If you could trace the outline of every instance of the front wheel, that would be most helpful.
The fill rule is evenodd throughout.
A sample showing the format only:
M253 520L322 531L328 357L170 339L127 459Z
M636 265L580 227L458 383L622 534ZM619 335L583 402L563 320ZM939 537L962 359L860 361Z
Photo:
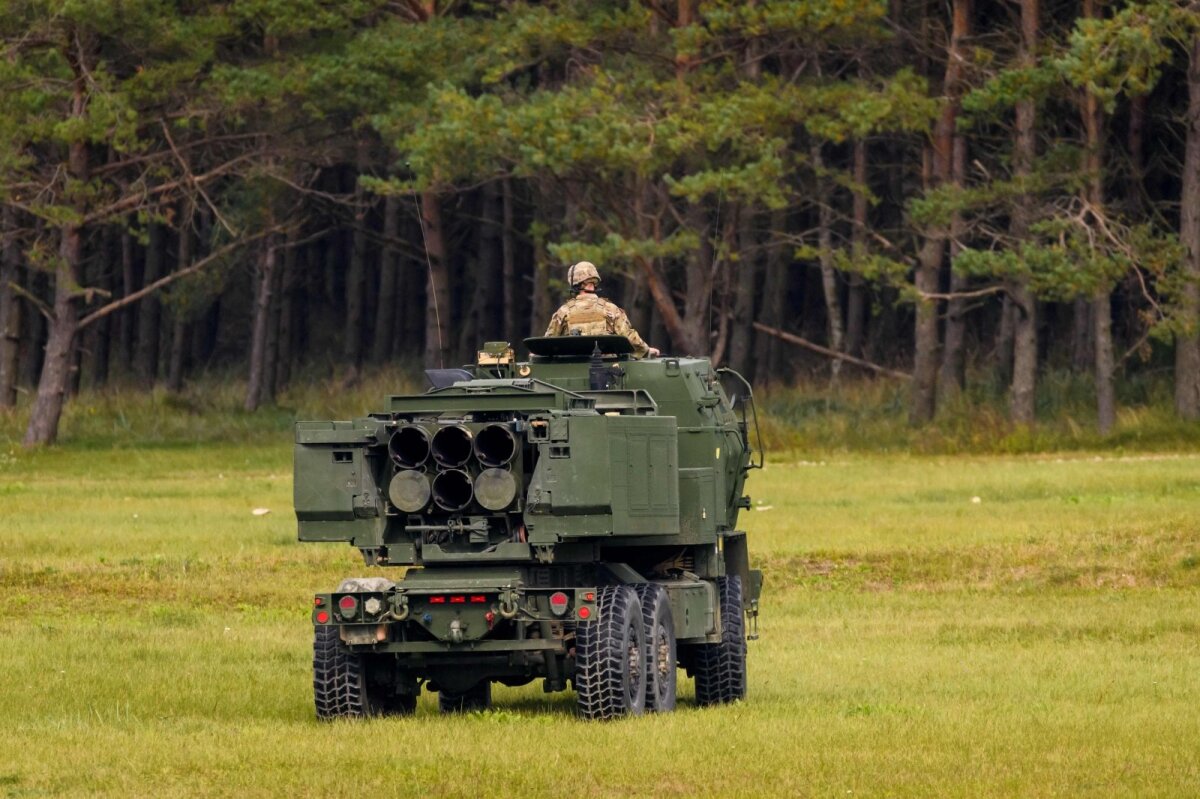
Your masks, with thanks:
M605 586L597 590L597 619L579 624L576 629L576 656L574 682L580 716L589 719L606 719L643 713L646 701L646 639L641 604L635 591L628 586Z

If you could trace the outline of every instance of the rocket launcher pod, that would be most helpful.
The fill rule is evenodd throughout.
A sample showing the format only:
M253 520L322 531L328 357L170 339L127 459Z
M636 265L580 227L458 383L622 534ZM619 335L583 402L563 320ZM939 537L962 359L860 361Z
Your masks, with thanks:
M450 469L437 474L433 481L432 490L433 499L438 506L448 511L459 511L467 507L473 497L473 489L471 477L464 471L457 469Z
M406 425L397 430L390 438L388 447L390 456L394 463L398 466L405 469L414 469L425 463L430 454L430 439L428 434L423 428L413 425Z
M475 439L474 448L477 457L481 464L487 467L501 467L511 462L517 453L517 442L513 433L508 427L497 424L492 424L483 428Z
M472 452L472 432L467 428L460 425L451 425L440 429L434 434L431 445L432 454L436 462L443 467L452 468L464 465L470 457ZM435 499L437 494L435 483Z

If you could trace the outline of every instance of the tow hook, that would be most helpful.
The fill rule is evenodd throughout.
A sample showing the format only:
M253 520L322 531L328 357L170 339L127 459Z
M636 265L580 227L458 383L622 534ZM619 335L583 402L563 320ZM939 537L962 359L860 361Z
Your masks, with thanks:
M463 629L460 620L456 619L449 624L449 636L452 643L459 644L463 642L464 638Z
M518 609L517 597L514 592L506 592L501 595L498 611L500 615L506 619L512 619L517 615Z

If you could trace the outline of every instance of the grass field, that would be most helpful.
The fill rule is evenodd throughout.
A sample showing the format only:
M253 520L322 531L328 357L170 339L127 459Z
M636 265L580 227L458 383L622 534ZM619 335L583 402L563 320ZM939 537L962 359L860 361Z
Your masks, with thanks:
M700 710L691 705L689 683L677 713L597 725L573 718L573 694L544 695L538 686L497 690L494 711L465 718L439 718L433 696L424 695L416 718L319 725L311 709L309 595L363 569L349 546L296 544L290 508L290 453L285 441L266 444L169 445L113 450L81 446L0 456L0 796L272 796L810 795L819 796L1196 796L1200 789L1200 460L1197 456L831 457L822 462L772 463L749 484L757 509L742 516L767 575L760 640L750 644L750 698L740 705Z

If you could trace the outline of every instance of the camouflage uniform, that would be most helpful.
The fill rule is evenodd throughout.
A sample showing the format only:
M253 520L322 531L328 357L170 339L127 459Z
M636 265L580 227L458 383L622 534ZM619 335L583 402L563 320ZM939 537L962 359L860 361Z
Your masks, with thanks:
M634 357L643 358L649 354L649 347L630 323L626 314L620 307L594 294L583 294L567 301L554 313L544 336L567 336L578 330L580 335L602 335L609 334L625 336L632 344Z

